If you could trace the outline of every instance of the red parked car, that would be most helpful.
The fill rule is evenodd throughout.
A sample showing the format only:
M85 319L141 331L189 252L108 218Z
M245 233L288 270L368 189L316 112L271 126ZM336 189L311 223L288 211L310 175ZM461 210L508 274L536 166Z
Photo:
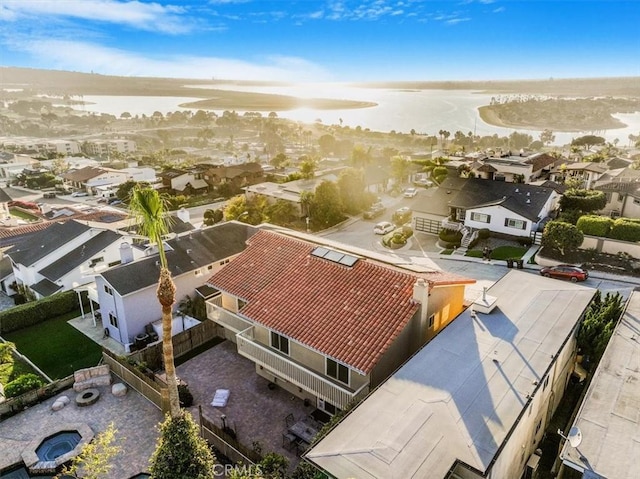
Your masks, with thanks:
M565 264L554 266L544 267L540 270L540 274L546 277L558 278L559 279L568 279L573 282L584 281L589 278L588 271L576 266Z

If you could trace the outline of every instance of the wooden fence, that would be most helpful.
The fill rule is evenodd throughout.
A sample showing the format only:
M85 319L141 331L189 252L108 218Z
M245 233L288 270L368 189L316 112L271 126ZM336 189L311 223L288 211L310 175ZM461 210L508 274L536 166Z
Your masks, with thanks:
M19 396L12 398L0 403L0 418L12 415L30 406L41 402L53 396L62 390L69 388L74 383L74 376L72 375L67 377L53 382L42 387L25 393Z
M257 452L247 447L239 442L233 433L231 434L218 426L211 420L203 415L201 407L198 408L199 416L199 422L201 430L201 436L221 453L234 463L241 463L245 465L252 465L260 462L262 458Z
M104 349L103 352L103 361L110 366L111 372L120 378L131 387L141 394L157 407L164 412L168 410L168 402L167 398L166 385L157 378L151 376L152 372L148 375L144 372L140 371L136 366Z
M179 358L196 348L217 337L217 326L213 321L205 320L199 324L173 336L174 358ZM136 361L145 364L152 370L163 369L162 354L162 341L133 353L129 357Z

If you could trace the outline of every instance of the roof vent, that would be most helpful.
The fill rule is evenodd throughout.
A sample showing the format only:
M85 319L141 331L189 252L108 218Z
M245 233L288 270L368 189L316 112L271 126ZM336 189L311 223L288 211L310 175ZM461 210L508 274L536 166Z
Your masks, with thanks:
M528 192L527 191L526 196L530 196L530 192Z
M531 202L530 198L529 200L528 198L526 201L527 204L530 204Z
M517 189L516 187L515 192L515 193L519 193L520 192L518 187Z

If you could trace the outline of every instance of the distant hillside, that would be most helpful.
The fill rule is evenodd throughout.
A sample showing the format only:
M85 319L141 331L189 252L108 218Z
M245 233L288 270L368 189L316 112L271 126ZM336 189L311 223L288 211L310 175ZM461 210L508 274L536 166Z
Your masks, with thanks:
M218 83L261 86L270 85L285 85L285 83L256 81L228 81L143 77L126 77L63 71L8 67L0 67L0 83L3 88L30 88L54 94L85 95L133 95L156 96L186 96L196 98L208 98L212 96L211 91L186 87L183 85L213 84ZM598 96L617 96L640 97L640 77L617 78L561 79L508 81L445 81L433 82L425 81L356 83L355 86L367 88L472 90L498 94L534 94L556 96L585 97Z

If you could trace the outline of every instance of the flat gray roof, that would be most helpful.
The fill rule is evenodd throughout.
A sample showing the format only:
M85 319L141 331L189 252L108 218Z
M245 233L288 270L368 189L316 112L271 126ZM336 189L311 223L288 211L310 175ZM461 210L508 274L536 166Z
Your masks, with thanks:
M608 345L596 371L574 423L582 431L582 440L577 449L565 443L561 456L565 463L569 462L604 477L612 479L631 479L637 477L640 468L640 293L636 291L631 294L627 308Z
M464 312L358 406L329 434L306 454L306 458L337 478L444 478L457 459L481 471L486 471L533 393L542 378L594 295L596 290L580 285L541 277L527 272L512 270L493 286L487 293L497 298L497 307L488 315Z

